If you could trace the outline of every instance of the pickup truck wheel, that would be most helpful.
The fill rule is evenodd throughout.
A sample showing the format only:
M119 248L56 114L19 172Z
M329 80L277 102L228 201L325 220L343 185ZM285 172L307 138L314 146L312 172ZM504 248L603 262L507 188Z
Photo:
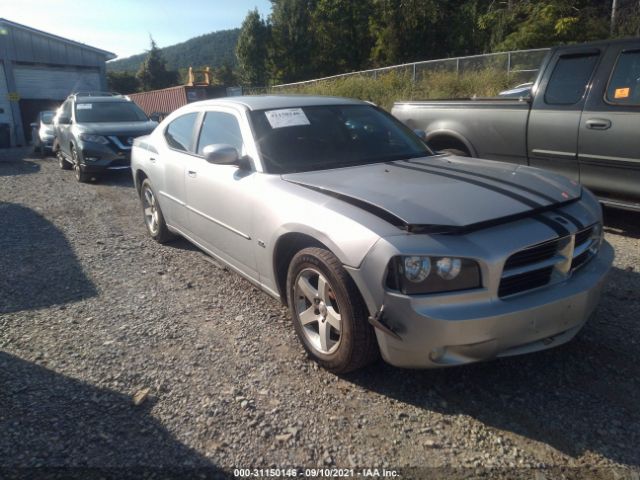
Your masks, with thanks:
M306 248L297 253L290 263L287 280L287 295L295 330L308 354L323 367L335 373L345 373L362 367L374 360L379 355L374 330L367 321L368 311L355 284L336 257L330 252L321 248Z
M465 157L470 157L469 153L465 151L453 148L448 148L440 150L436 153L448 154L449 155Z
M169 231L163 216L159 203L149 180L145 179L141 185L140 194L145 224L149 234L153 239L159 243L166 243L176 237Z
M63 170L70 170L72 167L70 163L65 159L63 154L62 154L61 150L57 150L56 154L58 161L59 167Z

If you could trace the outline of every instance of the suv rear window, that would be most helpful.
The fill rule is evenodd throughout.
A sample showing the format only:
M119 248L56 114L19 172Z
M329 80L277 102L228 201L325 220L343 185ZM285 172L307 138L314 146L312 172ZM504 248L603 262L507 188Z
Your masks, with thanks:
M78 123L97 123L120 122L129 122L148 121L148 117L145 114L137 105L132 102L124 102L78 102L75 107L76 113L76 119Z
M624 105L640 105L640 50L630 51L622 52L617 61L607 88L606 99L609 103Z

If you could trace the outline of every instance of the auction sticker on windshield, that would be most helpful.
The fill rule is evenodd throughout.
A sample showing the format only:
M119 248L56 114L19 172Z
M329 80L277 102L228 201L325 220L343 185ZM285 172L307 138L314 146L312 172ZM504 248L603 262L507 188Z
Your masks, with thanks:
M287 109L283 109L266 111L265 114L272 128L274 129L286 127L306 125L310 125L310 123L304 112L301 108L291 108Z
M76 106L76 108L77 110L92 109L92 104L84 104L78 103Z

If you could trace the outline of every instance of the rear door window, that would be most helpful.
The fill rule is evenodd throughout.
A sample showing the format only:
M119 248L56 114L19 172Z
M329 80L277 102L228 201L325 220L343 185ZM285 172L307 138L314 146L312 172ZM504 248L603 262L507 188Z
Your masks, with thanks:
M628 105L640 105L640 49L633 51L623 51L619 56L610 79L606 94L606 101L613 104Z
M173 120L166 129L164 135L168 145L174 149L189 152L193 152L193 145L194 129L198 113L192 112L181 116Z
M568 55L564 55L559 58L556 64L546 89L545 96L545 103L553 105L572 105L578 103L583 97L592 74L598 59L599 52Z

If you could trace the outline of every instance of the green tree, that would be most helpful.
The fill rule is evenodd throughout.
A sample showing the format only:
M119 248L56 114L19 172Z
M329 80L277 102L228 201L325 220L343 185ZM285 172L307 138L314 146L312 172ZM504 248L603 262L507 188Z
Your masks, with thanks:
M611 36L615 37L640 36L640 2L637 0L612 0L611 10L611 24L610 26ZM614 3L616 8L614 9Z
M317 0L312 16L312 32L315 38L315 47L316 51L312 58L318 74L324 76L368 68L370 51L373 45L373 39L370 32L369 23L374 8L372 0L364 0L345 2L341 0Z
M276 82L288 82L313 78L317 73L317 67L314 62L315 46L315 40L312 33L312 14L317 0L272 0L272 11L269 19L271 26L271 39L269 53L269 68L271 78Z
M245 18L242 25L236 48L239 75L242 83L249 86L263 86L267 85L267 57L269 37L269 32L266 24L262 19L257 9L249 12Z
M109 90L124 94L129 94L138 91L139 87L139 83L135 73L125 71L123 72L107 72L107 82Z
M234 86L238 84L238 76L229 63L225 62L220 66L212 69L212 85L230 86Z
M488 46L491 51L502 51L545 47L565 43L574 43L607 38L609 34L608 10L610 6L603 2L598 2L591 0L548 0L542 1L526 0L512 1L506 4L493 4L479 19L480 28L488 32Z
M141 91L146 91L166 88L177 84L178 72L167 70L166 63L161 51L157 46L153 38L150 38L151 47L147 54L147 57L141 65L136 75L139 81Z
M373 62L377 65L388 65L422 60L444 56L448 53L448 45L439 28L440 24L449 21L447 17L450 12L436 0L375 0L375 12L371 19L371 26L375 41L371 56ZM456 3L448 1L445 3Z

